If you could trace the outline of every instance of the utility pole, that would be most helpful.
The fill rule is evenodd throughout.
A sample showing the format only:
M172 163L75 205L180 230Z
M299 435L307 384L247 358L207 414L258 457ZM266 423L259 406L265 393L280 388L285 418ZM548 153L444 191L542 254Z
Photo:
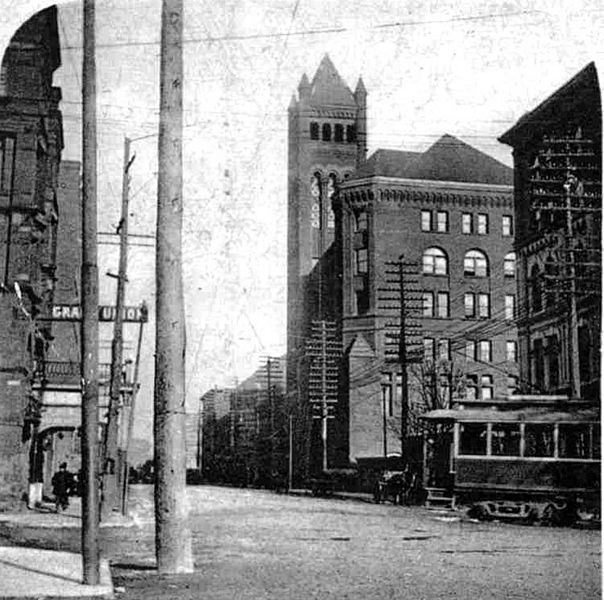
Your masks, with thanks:
M134 419L136 403L139 387L139 378L140 360L143 337L144 325L147 320L148 308L144 301L141 306L141 312L145 315L143 320L140 321L134 369L132 381L133 386L130 398L130 405L128 415L127 432L123 457L123 471L122 512L123 516L127 514L128 494L129 464L129 455L134 425Z
M155 388L154 399L156 555L158 573L163 574L193 572L192 540L188 522L185 469L185 323L182 272L182 129L183 63L182 41L183 31L183 0L162 0L160 62L160 104L158 158L158 196L156 241L156 320Z
M266 356L260 367L259 374L264 384L266 383L268 405L269 417L269 429L268 438L270 442L269 447L270 456L269 457L269 476L272 480L275 469L276 457L276 443L277 431L275 415L276 411L275 400L276 385L274 382L274 377L281 378L283 375L278 357ZM280 434L278 441L281 446L282 437ZM281 432L281 425L279 425L279 432ZM272 481L273 485L276 482Z
M130 158L130 139L126 137L124 143L124 162L123 166L121 216L117 229L120 237L119 242L119 262L117 278L116 305L116 311L111 351L110 392L108 418L105 439L103 470L103 491L101 509L102 520L108 518L114 509L118 509L122 504L122 494L123 486L118 484L123 472L123 466L119 458L118 440L119 434L119 417L121 405L121 391L123 383L123 311L125 303L125 286L127 279L128 253L129 180L129 169L135 157Z
M307 353L311 360L308 389L310 401L314 408L320 409L320 415L314 415L313 419L321 419L322 467L323 472L328 469L328 420L335 418L330 411L337 402L338 398L338 380L339 362L341 354L341 345L337 338L335 322L322 320L312 322L311 337L307 346Z
M290 412L288 419L288 479L288 491L291 491L293 488L293 414Z
M378 292L388 294L379 297L380 302L395 303L380 306L387 317L394 318L394 322L390 321L385 324L386 333L385 352L386 360L394 360L400 368L401 386L401 453L404 463L408 464L407 434L409 405L408 364L421 360L421 355L418 351L418 340L421 327L416 320L409 313L419 308L421 300L419 291L417 287L419 281L417 277L409 278L417 275L417 263L405 262L402 254L397 261L387 261L385 274L389 277L385 280L391 285L384 288L378 288Z
M574 240L571 189L567 188L565 191L566 201L566 238L568 275L570 287L569 302L568 308L569 312L568 331L568 348L570 372L571 396L572 400L579 400L581 396L581 388L579 358L579 346L576 279L575 254L573 247Z
M81 438L82 474L82 528L81 532L84 584L97 586L100 578L99 553L98 426L98 278L97 251L97 228L96 107L95 13L95 0L84 0L83 7L82 120L83 118L82 143L83 184L81 288L82 292L81 359L82 400L81 407L82 434Z

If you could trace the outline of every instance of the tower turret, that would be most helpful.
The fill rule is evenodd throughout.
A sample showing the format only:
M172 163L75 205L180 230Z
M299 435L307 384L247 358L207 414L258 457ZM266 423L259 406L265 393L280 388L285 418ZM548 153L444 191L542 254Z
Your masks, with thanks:
M362 163L366 160L367 146L367 106L366 102L367 96L367 92L361 77L360 76L354 93L354 98L358 108L356 118L357 146L357 151L356 168L358 169Z

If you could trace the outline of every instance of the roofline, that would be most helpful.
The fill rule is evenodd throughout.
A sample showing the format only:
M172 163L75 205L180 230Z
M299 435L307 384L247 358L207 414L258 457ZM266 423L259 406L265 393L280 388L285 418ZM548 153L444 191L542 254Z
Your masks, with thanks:
M397 185L418 188L445 188L449 190L462 191L487 191L494 192L513 193L513 185L493 184L469 182L448 181L434 180L415 179L392 177L374 175L358 179L350 179L342 181L339 187L342 190L360 186L375 184Z
M526 126L539 120L537 117L558 102L564 95L568 95L572 93L574 87L580 84L585 79L591 76L595 76L596 88L599 92L597 70L594 61L589 63L569 80L546 98L532 110L522 115L514 125L499 137L497 139L501 142L508 145L512 145L514 140L521 136L521 132Z

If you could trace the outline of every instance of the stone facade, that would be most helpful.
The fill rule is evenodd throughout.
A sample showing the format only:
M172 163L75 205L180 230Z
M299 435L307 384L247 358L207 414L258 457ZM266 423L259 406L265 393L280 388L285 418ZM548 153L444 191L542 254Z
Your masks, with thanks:
M601 280L601 234L602 182L601 167L602 121L600 92L595 65L591 63L532 111L526 114L499 139L513 147L515 176L514 191L516 221L516 244L518 255L519 341L521 376L528 381L533 393L562 394L574 399L600 403Z
M56 246L57 205L56 196L60 157L63 146L61 114L59 110L60 90L52 85L53 74L60 64L56 6L33 15L13 36L2 61L0 99L0 141L2 164L0 191L0 271L2 286L0 297L0 318L3 323L0 354L0 504L15 504L27 490L29 441L35 438L36 426L39 420L39 400L31 390L51 335L49 325L36 317L45 313L52 302Z

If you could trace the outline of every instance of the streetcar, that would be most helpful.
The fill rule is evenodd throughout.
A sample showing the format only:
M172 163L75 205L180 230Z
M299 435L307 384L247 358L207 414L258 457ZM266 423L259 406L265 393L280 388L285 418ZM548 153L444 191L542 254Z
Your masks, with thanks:
M426 479L428 492L439 489L439 482L454 505L470 506L469 514L481 519L501 519L544 522L553 524L574 522L579 518L599 520L600 508L600 407L559 397L529 397L521 396L498 401L464 403L457 408L430 411L423 416L430 423L450 432L450 452L443 465L443 454L426 452ZM442 473L448 470L447 477L430 481L430 473Z

